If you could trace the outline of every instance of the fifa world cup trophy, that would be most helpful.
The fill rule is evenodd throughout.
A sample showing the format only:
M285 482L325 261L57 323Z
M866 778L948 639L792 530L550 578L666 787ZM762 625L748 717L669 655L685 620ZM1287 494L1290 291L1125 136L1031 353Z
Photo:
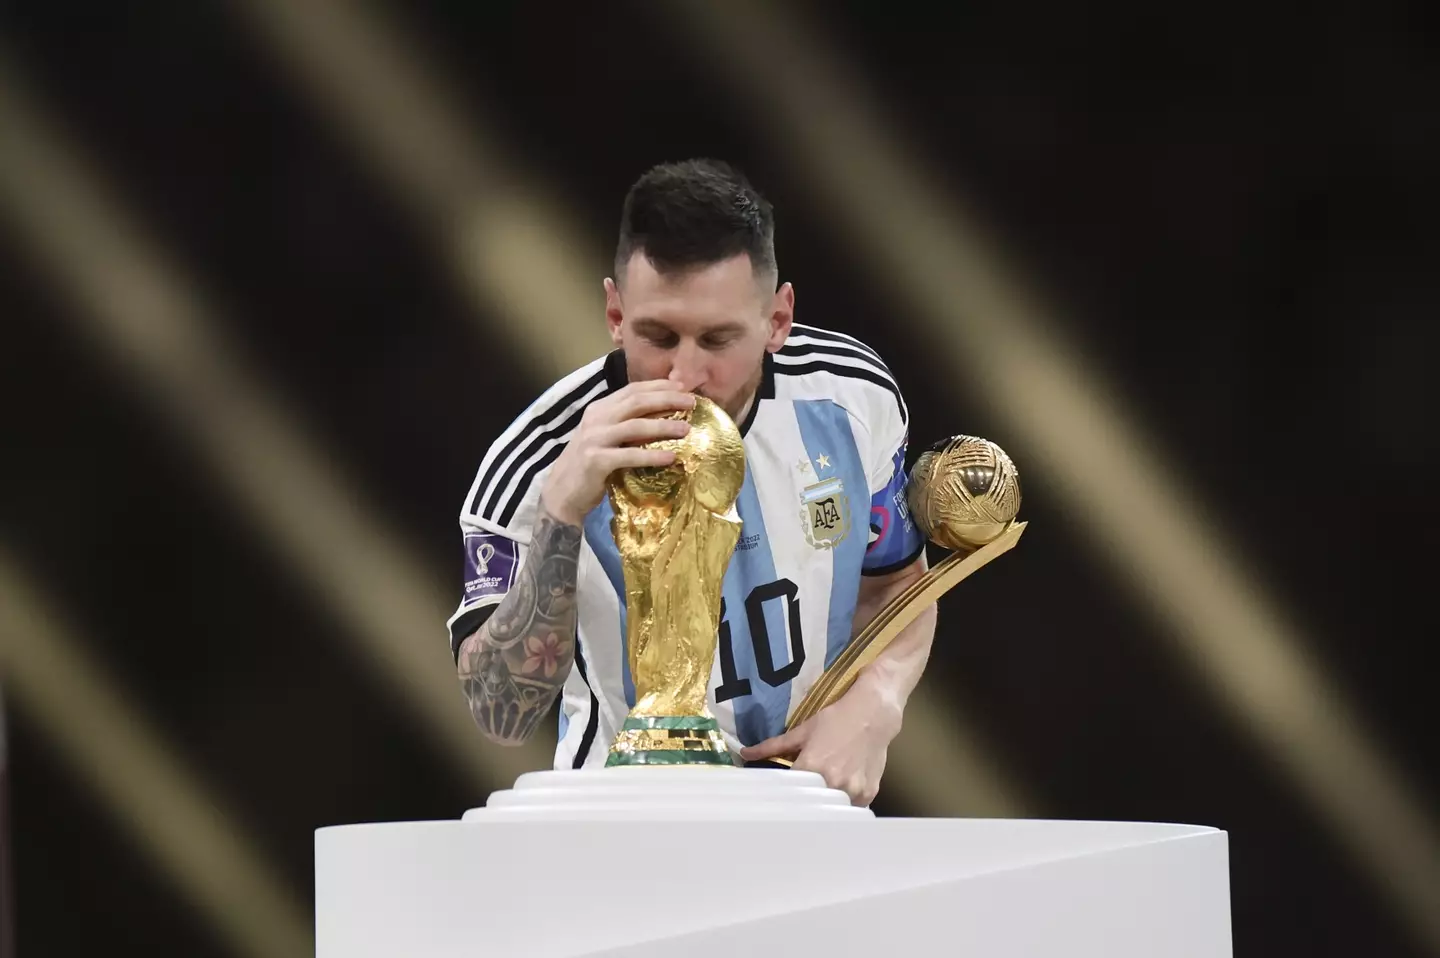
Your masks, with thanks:
M606 765L642 765L735 764L706 702L717 640L723 581L742 526L735 506L746 471L743 440L733 420L712 401L697 396L693 410L671 414L673 418L688 418L691 429L683 438L653 442L646 447L674 450L677 461L668 467L622 469L609 478L608 493L613 512L612 531L621 557L626 594L626 638L636 700L610 749Z
M958 583L1015 545L1027 523L1015 520L1022 500L1018 472L1007 454L997 444L975 436L958 435L937 442L922 453L912 470L906 498L911 517L927 541L954 552L901 594L890 601L831 664L788 717L787 728L793 728L837 700L845 693L863 668L875 659L925 608Z

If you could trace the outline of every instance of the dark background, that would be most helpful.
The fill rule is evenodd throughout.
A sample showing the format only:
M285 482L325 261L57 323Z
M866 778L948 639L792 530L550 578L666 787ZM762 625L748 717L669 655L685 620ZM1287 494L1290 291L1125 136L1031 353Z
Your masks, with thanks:
M1434 6L1207 8L996 5L957 11L852 3L803 6L917 148L966 198L1063 312L1093 374L1106 378L1254 568L1253 585L1278 601L1433 814L1440 789L1429 647L1437 435L1434 367L1440 118ZM11 65L195 281L222 302L234 345L299 410L339 465L458 589L457 511L487 443L546 385L484 340L471 302L398 199L264 53L264 41L224 4L5 4L0 32ZM333 614L298 587L156 409L74 331L71 302L31 266L25 235L0 220L0 536L77 626L86 653L137 701L198 775L218 791L308 904L314 828L342 822L454 817L483 800L361 666ZM944 598L928 684L954 700L1049 817L1194 822L1229 831L1236 955L1428 954L1272 759L1174 653L1163 626L1110 576L1043 477L1027 475L1023 545L964 590L969 628L955 635L959 592ZM913 446L961 430L1008 442L936 388L931 346L890 300L876 269L841 245L811 192L666 26L641 4L496 6L436 2L389 5L392 16L461 98L590 231L610 242L628 182L653 162L706 153L738 162L778 206L781 277L797 284L799 320L859 335L883 353L908 394ZM125 942L152 954L223 955L228 951L52 749L33 717L9 702L10 807L17 954L79 954ZM912 814L904 794L881 791L878 813ZM445 656L443 619L414 636ZM601 321L603 257L594 262L595 324ZM511 320L498 305L477 318L497 328Z

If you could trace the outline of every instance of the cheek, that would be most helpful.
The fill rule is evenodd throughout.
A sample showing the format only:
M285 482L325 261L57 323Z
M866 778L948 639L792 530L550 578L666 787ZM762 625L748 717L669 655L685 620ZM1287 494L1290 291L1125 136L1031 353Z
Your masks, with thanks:
M743 386L750 370L752 364L738 357L716 358L710 365L709 380L719 391L724 392L727 396Z
M743 389L756 377L765 357L765 350L762 343L760 348L750 348L734 351L733 355L728 355L717 363L717 372L723 379L727 388L732 392Z

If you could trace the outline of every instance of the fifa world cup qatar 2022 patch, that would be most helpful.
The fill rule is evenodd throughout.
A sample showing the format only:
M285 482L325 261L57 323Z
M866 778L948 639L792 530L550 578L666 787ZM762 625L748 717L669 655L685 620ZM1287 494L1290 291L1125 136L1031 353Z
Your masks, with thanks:
M469 602L483 597L507 593L512 586L516 567L516 544L506 537L487 533L468 533L464 537L465 567L464 601Z

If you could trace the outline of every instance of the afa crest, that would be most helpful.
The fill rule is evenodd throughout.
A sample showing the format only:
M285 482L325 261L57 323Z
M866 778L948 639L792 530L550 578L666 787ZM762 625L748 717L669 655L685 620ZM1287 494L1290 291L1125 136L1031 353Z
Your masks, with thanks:
M832 477L806 487L801 494L802 512L802 522L808 542L815 548L833 548L846 538L850 530L850 512L848 498L840 477Z

